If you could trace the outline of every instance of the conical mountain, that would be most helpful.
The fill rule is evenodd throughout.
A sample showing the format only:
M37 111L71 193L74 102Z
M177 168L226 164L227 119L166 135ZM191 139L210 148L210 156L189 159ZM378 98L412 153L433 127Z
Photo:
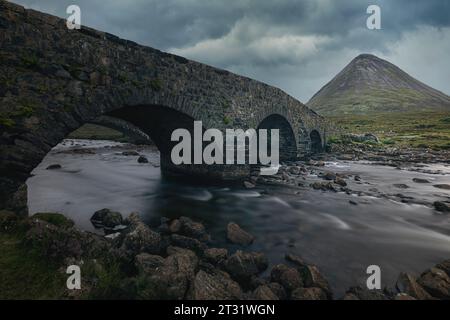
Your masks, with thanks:
M387 112L445 111L450 111L450 97L443 93L428 86L412 77L391 63L373 55L362 54L352 61L333 79L311 98L307 105L322 115L365 114Z

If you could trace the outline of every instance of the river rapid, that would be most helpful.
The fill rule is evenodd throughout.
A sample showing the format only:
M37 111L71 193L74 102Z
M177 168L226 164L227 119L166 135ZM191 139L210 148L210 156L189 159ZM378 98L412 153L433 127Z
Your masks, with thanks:
M43 212L60 212L73 219L78 227L84 230L100 232L93 227L89 219L95 211L105 208L121 212L124 216L137 211L150 226L158 226L161 217L173 218L185 215L205 224L214 244L234 250L238 248L226 242L226 225L232 220L256 237L255 243L245 249L265 252L271 264L282 263L287 252L301 256L307 263L316 264L329 281L337 296L342 295L347 288L358 284L364 285L367 277L366 268L370 265L381 266L383 286L393 287L398 274L403 271L419 273L432 265L450 257L450 215L439 214L429 203L450 200L450 190L434 188L435 184L450 184L450 166L445 164L419 165L400 169L359 161L330 161L302 176L299 184L257 184L256 188L249 190L239 185L202 185L162 178L160 171L158 150L153 147L140 147L139 153L147 157L150 163L137 163L137 156L123 155L123 151L136 150L136 146L126 145L110 141L72 140L64 141L53 149L33 172L27 183L30 213ZM320 170L349 175L347 180L349 192L335 192L314 190L308 186L315 181L324 181L316 175ZM62 168L55 170L45 170L51 164L59 164ZM430 183L414 183L413 178L427 179ZM353 179L357 175L360 181Z

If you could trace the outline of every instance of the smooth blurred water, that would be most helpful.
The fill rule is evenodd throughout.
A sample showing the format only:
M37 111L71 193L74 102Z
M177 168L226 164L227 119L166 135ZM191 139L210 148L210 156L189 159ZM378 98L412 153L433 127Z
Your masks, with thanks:
M96 231L88 220L97 209L108 208L127 214L138 211L149 225L157 225L161 217L178 217L184 215L204 223L212 236L214 245L226 246L232 250L238 249L224 241L227 222L234 221L256 237L255 243L247 249L262 251L267 254L271 264L283 262L285 253L294 253L301 256L308 262L317 265L327 278L339 296L350 286L365 283L367 266L376 264L382 268L382 285L393 286L399 272L404 271L418 273L438 262L450 258L450 216L437 214L430 206L402 203L393 196L399 193L427 203L439 200L450 200L450 191L434 188L433 184L450 183L450 168L443 164L426 166L425 169L434 171L438 174L423 173L358 162L343 162L327 163L325 170L362 176L362 183L348 178L350 188L355 194L326 192L297 187L260 185L255 189L247 190L237 186L208 186L164 179L160 175L158 151L151 147L139 151L149 159L150 164L138 164L136 156L123 156L120 152L127 150L126 146L108 141L65 140L47 155L43 161L33 172L34 176L28 180L29 204L30 212L60 212L73 219L81 229ZM76 154L64 152L73 147L96 148L94 154ZM412 182L413 177L431 180L431 184L419 184ZM56 163L63 165L61 170L45 170L47 166ZM310 174L305 181L305 185L320 179ZM399 189L393 185L405 183L410 189ZM368 192L372 196L357 196L357 191ZM349 200L356 201L358 205L350 205Z

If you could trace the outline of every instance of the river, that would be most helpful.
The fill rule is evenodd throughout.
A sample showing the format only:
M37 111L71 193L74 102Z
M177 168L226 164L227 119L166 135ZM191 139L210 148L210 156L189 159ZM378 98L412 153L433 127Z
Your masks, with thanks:
M402 169L362 162L342 161L327 162L324 170L360 176L361 182L348 178L350 193L317 191L307 187L276 185L260 185L250 190L234 185L207 186L161 178L158 150L153 147L142 148L139 153L148 157L149 163L141 164L137 162L137 156L126 156L121 153L125 150L136 150L129 146L109 141L65 140L50 152L33 172L27 183L30 213L43 212L61 212L73 220L80 229L97 232L88 220L97 209L108 208L126 215L132 212L139 212L145 221L155 227L162 217L188 216L205 224L215 244L228 247L232 251L238 248L225 242L227 222L233 221L255 236L256 240L247 250L262 251L267 255L271 264L284 262L285 253L294 253L318 267L329 281L337 296L341 296L346 288L359 284L365 285L366 269L369 265L381 266L383 286L393 287L400 271L419 273L432 265L450 257L450 215L439 214L426 204L435 201L450 200L450 190L437 189L432 185L450 183L450 166L443 164L423 165ZM315 173L304 176L304 185L321 180ZM412 178L429 179L429 184L413 183ZM63 167L58 170L45 170L50 164L59 164ZM400 192L404 199L414 199L413 203L402 203L398 196ZM398 184L406 184L409 189L399 189ZM85 152L72 152L74 148L88 150Z

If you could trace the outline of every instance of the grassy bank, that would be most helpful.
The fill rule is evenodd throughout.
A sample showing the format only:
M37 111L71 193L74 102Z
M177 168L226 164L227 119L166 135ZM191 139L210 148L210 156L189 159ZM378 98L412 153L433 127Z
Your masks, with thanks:
M24 247L21 242L25 234L20 233L8 234L0 233L0 299L57 299L64 295L65 280L56 266L50 263L37 252Z
M121 142L129 142L129 138L120 132L116 130L101 126L93 124L86 124L74 131L67 137L70 139L79 139L102 140L109 140Z
M376 134L385 145L389 145L401 147L428 148L439 150L450 150L450 112L411 112L407 113L399 112L397 113L380 113L368 115L353 115L331 116L328 118L336 123L346 132L359 133L365 133L370 132Z

